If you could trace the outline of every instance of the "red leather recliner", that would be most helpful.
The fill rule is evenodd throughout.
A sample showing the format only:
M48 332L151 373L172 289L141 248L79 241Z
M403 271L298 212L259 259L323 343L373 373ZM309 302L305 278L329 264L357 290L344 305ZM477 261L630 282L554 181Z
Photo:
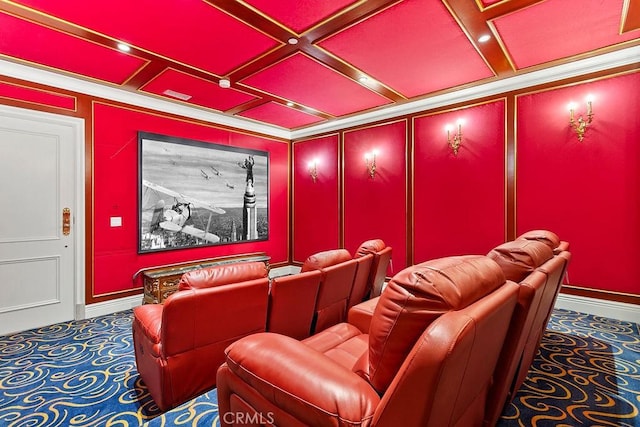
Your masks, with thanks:
M534 240L539 241L545 244L551 248L556 254L562 251L569 251L569 242L561 240L558 235L548 230L544 230L531 230L524 233L518 236L515 240Z
M296 274L273 278L271 282L267 326L267 331L286 335L298 339L303 339L309 336L314 316L317 296L322 276L321 270L313 270Z
M391 264L392 247L386 245L382 239L373 239L363 242L357 250L354 258L362 257L371 254L374 256L366 288L363 295L364 297L373 298L379 296L381 293L388 269ZM354 305L362 301L356 301L354 298Z
M224 361L224 349L234 341L247 335L265 330L269 286L266 266L261 261L223 265L192 271L184 274L179 285L180 290L168 297L163 304L148 304L135 308L132 328L137 370L159 408L165 411L214 387L217 369Z
M346 319L347 305L358 266L357 260L352 259L351 254L345 249L335 249L320 252L310 256L302 265L301 273L317 270L321 271L322 277L318 292L314 313L314 319L311 334L318 332L332 325L342 322Z
M530 238L520 238L494 248L488 255L502 267L506 278L520 283L519 299L495 377L488 406L485 425L494 426L505 406L513 397L524 381L536 355L541 339L549 320L570 256L569 252L559 248L568 247L568 243L562 244L554 233L543 230L536 230L527 234Z
M544 319L544 309L541 305L547 284L547 275L535 269L553 258L553 253L550 247L538 240L515 240L498 246L489 252L488 256L499 264L503 271L506 278L519 284L518 300L494 376L494 380L489 393L485 422L485 426L494 426L501 414L505 403L511 400L516 375L520 367L525 347L529 341L537 339L537 334L535 330L541 322L540 318Z
M459 426L471 427L482 425L487 393L517 299L518 286L512 282L506 282L499 266L486 256L459 256L430 261L403 270L390 281L375 310L368 335L351 325L340 323L301 342L278 334L260 333L239 340L227 348L227 360L218 371L218 398L221 426L233 425L244 413L243 420L259 417L277 426Z

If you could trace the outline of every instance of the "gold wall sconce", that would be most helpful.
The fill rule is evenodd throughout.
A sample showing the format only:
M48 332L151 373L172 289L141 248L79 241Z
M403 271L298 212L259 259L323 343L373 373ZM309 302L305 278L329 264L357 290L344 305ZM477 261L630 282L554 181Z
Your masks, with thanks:
M576 105L573 102L569 104L570 119L569 124L572 129L576 132L579 142L582 142L584 138L584 135L588 127L592 122L594 114L592 107L592 103L593 99L592 96L588 96L586 100L587 104L587 112L586 119L581 115L578 116L576 120L574 117Z
M314 183L316 183L318 175L317 167L318 163L318 159L314 159L308 163L308 171Z
M448 146L452 149L454 156L457 156L462 140L462 126L463 122L461 119L457 121L457 131L452 137L451 133L453 129L453 125L447 125L445 128L447 134L447 138Z
M379 151L376 149L372 150L372 151L365 154L365 161L367 168L368 173L372 180L375 176L376 168L376 156L379 155Z

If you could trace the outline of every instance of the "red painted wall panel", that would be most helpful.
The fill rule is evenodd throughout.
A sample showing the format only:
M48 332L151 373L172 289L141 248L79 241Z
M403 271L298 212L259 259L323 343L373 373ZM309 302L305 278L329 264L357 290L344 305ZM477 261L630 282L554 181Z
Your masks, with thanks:
M416 118L414 125L414 263L450 255L469 254L484 254L505 240L505 102L501 100L458 110ZM453 124L453 131L457 131L456 122L463 119L462 130L463 138L457 156L449 149L445 127Z
M633 74L545 92L517 97L517 233L536 228L549 228L571 243L572 260L569 269L569 280L572 285L637 294L640 263L640 247L637 242L640 234L640 129L640 73ZM594 122L587 131L583 142L578 142L576 135L568 126L569 114L567 106L571 100L577 104L576 114L584 114L586 110L585 96L593 95Z
M338 162L339 134L294 143L293 148L294 165L293 204L293 220L292 224L293 242L293 261L302 262L310 255L320 251L338 248L340 244L339 213L339 166ZM317 158L317 178L315 183L309 173L309 164Z
M396 273L407 266L406 208L407 204L406 187L406 175L407 121L403 120L381 125L344 132L344 247L353 254L363 241L374 238L382 238L388 246L393 246L392 262L394 271L389 270L388 274ZM375 149L379 151L376 161L377 170L373 179L369 177L363 155Z
M288 147L287 143L202 125L104 104L96 103L94 107L94 272L93 296L128 290L134 287L132 277L139 269L159 265L233 254L263 251L271 256L271 262L275 264L288 261L288 193ZM269 240L261 242L231 244L192 249L187 249L137 255L137 235L138 231L137 212L138 183L137 134L139 130L195 140L268 151L270 155L269 212ZM112 215L122 217L123 227L111 228L109 219Z

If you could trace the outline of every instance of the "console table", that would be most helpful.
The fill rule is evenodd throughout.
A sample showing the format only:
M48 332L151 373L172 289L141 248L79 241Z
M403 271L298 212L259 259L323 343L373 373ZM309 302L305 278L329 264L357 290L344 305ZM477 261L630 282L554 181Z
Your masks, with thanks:
M172 264L147 268L139 271L133 277L134 281L138 275L141 275L144 289L143 304L156 303L163 303L167 297L178 290L178 284L183 274L189 271L218 265L243 262L261 261L269 268L270 257L262 252L254 253L219 257L182 263Z

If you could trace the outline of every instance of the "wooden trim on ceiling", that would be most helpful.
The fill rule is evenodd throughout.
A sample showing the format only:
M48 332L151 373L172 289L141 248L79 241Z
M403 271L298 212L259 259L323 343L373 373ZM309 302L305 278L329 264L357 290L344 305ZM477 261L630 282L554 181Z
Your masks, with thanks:
M286 105L288 100L273 94L248 87L240 83L243 79L298 52L305 54L321 64L348 78L394 103L402 103L407 101L406 97L374 79L364 85L357 80L364 72L319 47L318 43L329 37L399 4L403 0L359 0L327 17L300 34L244 1L226 0L203 0L210 6L258 31L277 42L275 47L229 71L223 76L172 59L133 45L127 54L147 62L122 83L99 82L137 92L169 67L217 84L222 77L229 77L232 87L259 99L223 112L232 115L268 102L273 102ZM492 25L492 20L539 4L546 0L504 0L486 6L479 0L442 0L443 4L496 77L449 88L443 92L459 90L499 78L511 76L521 71L528 72L640 44L640 38L623 43L521 70L516 70L506 48ZM17 2L0 1L0 11L92 43L115 50L119 39L73 23ZM621 12L620 33L640 30L640 0L625 0ZM328 121L334 117L308 106L296 104L290 107ZM482 34L489 34L493 36L488 42L481 43L476 40ZM299 43L293 46L286 41L294 36ZM436 96L444 91L437 91L422 96ZM199 108L203 107L194 104L184 103ZM175 102L171 97L160 97Z
M514 70L505 52L487 22L487 18L483 12L479 11L475 4L467 0L446 0L444 2L459 25L466 34L470 41L481 55L496 76L505 77L514 74ZM484 35L493 35L490 39L482 44L478 39Z
M625 0L623 7L622 17L620 34L636 30L640 30L640 0Z

